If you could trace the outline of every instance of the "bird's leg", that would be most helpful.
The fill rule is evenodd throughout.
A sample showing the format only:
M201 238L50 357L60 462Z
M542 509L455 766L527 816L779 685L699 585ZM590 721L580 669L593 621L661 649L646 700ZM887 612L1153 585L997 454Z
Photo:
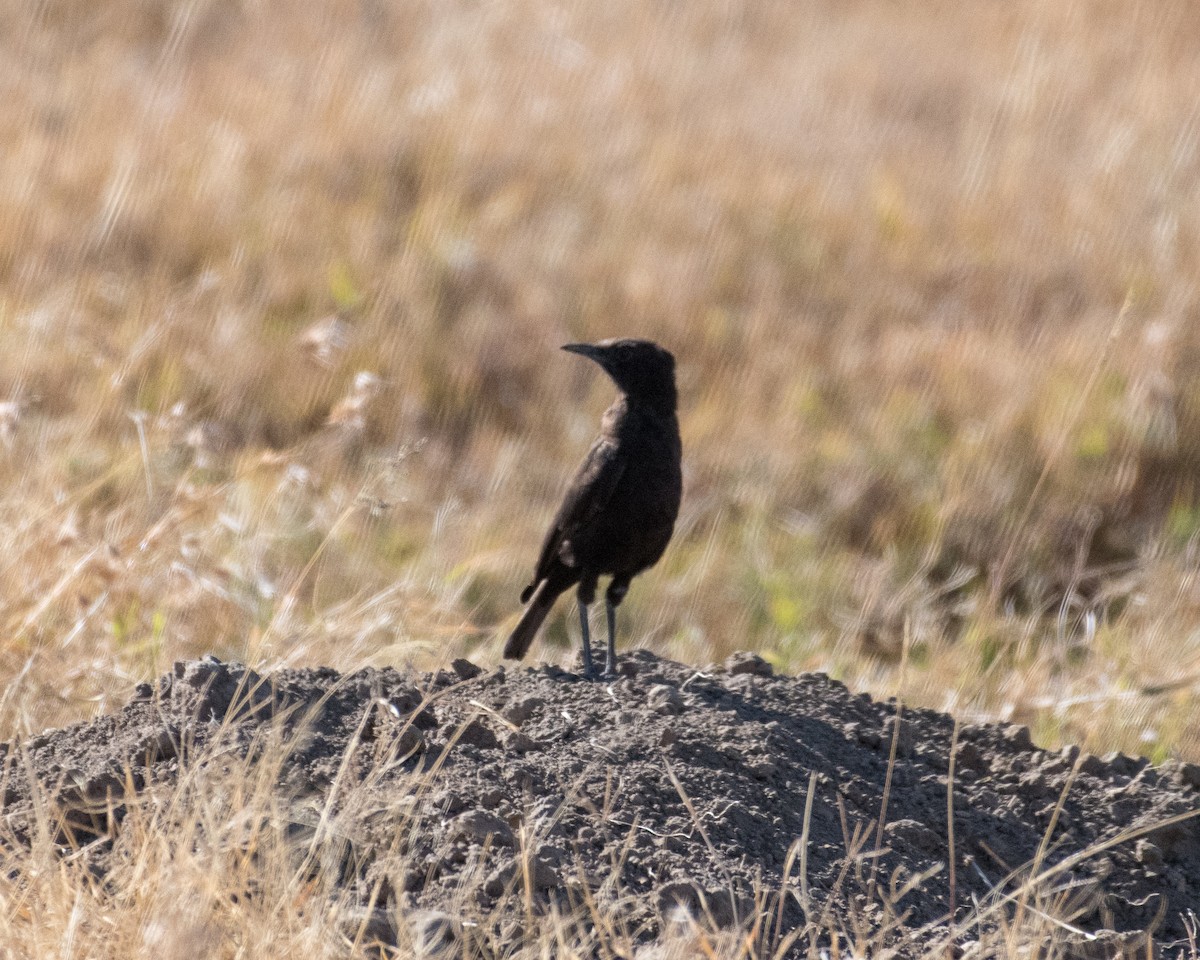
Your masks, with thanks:
M615 643L616 617L616 605L606 595L606 607L608 631L606 662L603 676L608 679L617 677Z
M582 637L582 649L584 665L584 676L589 679L595 678L595 670L592 658L589 631L588 606L581 599L578 604Z
M577 592L582 638L582 648L584 667L584 678L589 679L595 679L596 673L591 652L588 607L594 598L595 588L594 578L590 583L585 579L580 585Z
M606 606L608 633L608 641L605 670L603 676L607 678L615 678L617 674L617 659L615 643L616 631L616 610L623 599L629 587L629 579L621 578L614 578L606 593Z

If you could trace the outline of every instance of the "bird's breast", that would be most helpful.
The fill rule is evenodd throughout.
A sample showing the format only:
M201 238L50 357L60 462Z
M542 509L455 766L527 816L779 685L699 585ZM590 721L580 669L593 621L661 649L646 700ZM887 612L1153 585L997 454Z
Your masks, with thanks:
M623 473L609 502L611 507L598 518L600 528L588 539L598 547L589 565L607 572L635 573L652 565L660 558L670 540L678 513L682 491L679 433L674 417L638 416L638 411L627 411L617 440L625 463Z

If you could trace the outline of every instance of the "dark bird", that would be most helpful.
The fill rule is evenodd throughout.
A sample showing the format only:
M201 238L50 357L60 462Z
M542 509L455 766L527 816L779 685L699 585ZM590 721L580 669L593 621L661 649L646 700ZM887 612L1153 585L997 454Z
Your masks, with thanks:
M658 561L671 538L682 495L681 443L676 412L677 401L672 354L651 341L615 338L594 344L567 344L562 349L592 359L613 379L620 394L603 416L601 432L579 468L546 535L532 581L522 590L521 601L529 605L504 646L505 658L522 658L559 595L577 584L585 676L595 677L590 644L588 614L601 575L612 576L606 594L608 641L605 677L616 676L615 611L627 592L632 578Z

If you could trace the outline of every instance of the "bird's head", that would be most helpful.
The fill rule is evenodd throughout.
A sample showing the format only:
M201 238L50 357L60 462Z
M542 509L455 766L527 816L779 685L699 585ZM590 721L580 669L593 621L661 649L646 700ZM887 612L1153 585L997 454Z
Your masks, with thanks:
M593 344L566 344L561 349L587 357L601 366L621 390L629 396L674 411L676 403L674 372L675 362L672 354L652 341L637 339L609 339Z

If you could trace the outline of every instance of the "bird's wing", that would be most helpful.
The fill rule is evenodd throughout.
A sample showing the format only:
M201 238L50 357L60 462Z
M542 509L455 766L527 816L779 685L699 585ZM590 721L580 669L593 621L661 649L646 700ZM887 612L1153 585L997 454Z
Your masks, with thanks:
M573 535L586 526L606 507L626 467L626 456L621 454L615 440L601 436L594 443L577 472L546 535L536 569L535 583L549 575L553 566L564 559L561 555L563 544L571 539Z

